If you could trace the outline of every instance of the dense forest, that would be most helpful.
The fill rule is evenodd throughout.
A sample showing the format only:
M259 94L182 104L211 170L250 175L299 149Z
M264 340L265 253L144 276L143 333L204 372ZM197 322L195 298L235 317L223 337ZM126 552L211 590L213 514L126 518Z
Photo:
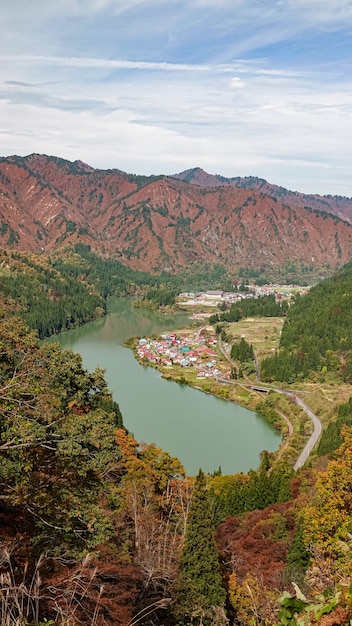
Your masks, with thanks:
M321 376L326 377L329 373L336 374L343 380L347 382L352 382L352 261L331 277L324 280L311 289L305 297L296 296L294 305L288 310L282 332L279 351L271 357L264 360L261 366L261 376L263 380L272 380L292 382L306 378L313 372L321 372Z
M86 285L83 281L69 272L62 274L46 258L15 252L2 252L0 256L0 291L5 297L14 299L19 306L18 311L22 318L30 328L38 332L39 338L43 338L94 319L105 314L106 310L106 303L104 299L94 287Z
M0 291L7 297L14 299L19 305L19 314L30 328L37 331L41 339L92 320L105 314L107 306L107 299L111 297L130 295L137 295L142 304L155 308L174 304L176 295L189 284L196 290L209 286L219 287L230 286L224 269L220 266L203 265L193 276L164 274L156 275L132 270L116 260L103 259L94 254L88 245L77 244L49 257L10 251L0 252Z
M138 443L124 427L119 405L108 390L102 371L86 372L79 355L61 349L58 344L38 344L39 322L34 315L39 300L44 309L65 301L66 327L86 320L66 316L70 302L86 303L91 316L102 310L107 296L139 289L150 295L166 284L121 272L121 283L116 278L119 266L89 258L90 250L72 251L61 261L56 257L47 260L6 254L1 259L0 304L0 613L3 626L84 626L155 626L296 625L347 626L352 620L352 509L351 492L352 454L351 401L343 403L321 439L316 467L309 466L296 473L282 461L263 451L259 470L233 476L211 475L186 476L180 461L156 446ZM322 290L333 309L340 308L346 333L318 354L324 360L328 351L336 354L340 372L342 354L348 363L348 312L343 303L349 299L349 280L352 268L348 266L326 285L317 286L308 300L298 298L287 314L287 327L280 352L302 349L304 324L298 328L299 316L294 310L306 311L306 321L317 310L315 327L319 327L318 301ZM239 358L252 358L251 345L238 342ZM51 311L53 332L60 307ZM329 315L333 325L338 315Z
M224 267L220 265L211 265L207 263L192 267L192 271L185 271L179 274L163 272L159 274L154 274L133 270L114 259L102 258L95 254L88 245L77 244L72 248L67 248L64 253L60 252L53 260L53 266L63 274L77 277L83 274L87 283L95 286L104 298L139 293L145 296L149 292L151 296L161 288L163 292L168 291L175 295L187 289L197 291L210 288L230 288L231 282ZM154 298L158 305L158 297ZM160 305L164 304L161 300Z

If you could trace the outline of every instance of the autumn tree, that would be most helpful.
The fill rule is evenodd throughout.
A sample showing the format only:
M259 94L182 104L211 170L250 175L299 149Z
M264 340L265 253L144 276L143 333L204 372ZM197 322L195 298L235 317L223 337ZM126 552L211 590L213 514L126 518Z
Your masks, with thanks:
M335 454L336 459L329 463L327 471L319 474L315 487L316 491L316 496L312 503L306 506L303 511L303 517L305 525L305 531L304 535L306 544L310 546L313 553L312 568L316 571L321 565L325 570L329 569L331 576L330 584L342 576L352 576L351 540L352 534L352 494L351 487L352 465L352 428L346 426L342 428L343 444ZM321 578L324 579L323 571Z
M227 623L223 607L226 599L226 593L223 587L219 567L218 551L215 541L210 507L204 474L201 469L197 477L191 501L187 523L185 539L180 561L180 571L178 583L175 613L184 623L201 624L208 625L216 623Z
M118 429L116 435L121 452L120 469L122 476L120 489L122 508L120 515L122 532L126 533L126 528L130 529L129 540L134 546L134 563L141 569L145 598L157 594L165 595L169 590L177 575L178 566L191 492L191 480L185 477L184 469L178 459L154 445L139 444L134 438L123 429Z
M121 414L106 386L102 373L98 370L90 374L83 369L81 357L69 351L62 351L58 344L38 347L36 338L17 317L4 315L0 321L0 506L6 506L6 510L16 510L26 517L35 529L32 538L42 550L53 553L66 551L71 554L77 554L93 548L107 540L113 532L113 525L106 498L114 491L113 483L120 454L115 437L115 429L121 422Z

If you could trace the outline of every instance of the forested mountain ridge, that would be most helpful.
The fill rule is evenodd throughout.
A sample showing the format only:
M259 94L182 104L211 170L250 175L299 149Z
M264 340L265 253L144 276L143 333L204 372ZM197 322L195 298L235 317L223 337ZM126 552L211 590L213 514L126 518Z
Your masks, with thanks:
M261 369L261 373L264 379L273 379L289 382L305 378L312 372L320 372L321 377L330 373L339 375L345 382L352 382L352 261L332 276L323 280L311 289L308 294L302 297L297 296L294 304L287 312L280 340L280 349L274 356L264 360Z
M35 252L49 252L68 243L82 242L90 245L98 254L117 258L134 269L155 272L161 271L176 272L205 261L211 264L219 263L234 273L241 268L254 268L264 273L282 267L294 272L296 267L309 273L320 267L330 272L348 261L352 255L352 225L337 216L320 210L326 201L326 210L331 211L338 201L325 199L318 203L319 209L308 204L303 206L294 193L290 199L271 196L261 189L233 186L200 186L165 176L145 177L125 174L118 170L96 170L79 161L73 163L54 157L33 154L27 157L9 157L0 159L0 240L2 247Z
M84 282L84 266L78 265L78 275L74 275L71 271L61 272L44 256L33 255L12 251L0 251L0 294L6 298L14 300L18 305L18 313L30 329L37 331L40 339L95 319L105 314L106 310L106 302L92 283L88 284Z

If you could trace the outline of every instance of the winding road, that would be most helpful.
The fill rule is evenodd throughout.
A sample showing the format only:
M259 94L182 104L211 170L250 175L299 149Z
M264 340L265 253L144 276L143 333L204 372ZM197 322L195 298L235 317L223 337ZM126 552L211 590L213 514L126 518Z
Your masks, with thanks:
M304 465L308 458L312 450L317 443L321 434L322 430L322 425L320 421L310 408L300 397L294 396L297 404L304 410L311 420L313 424L314 429L306 445L299 456L294 466L295 471Z
M294 470L296 471L303 466L308 459L311 452L319 440L322 430L322 425L318 417L302 399L293 393L277 387L273 388L263 386L262 384L258 385L249 385L254 390L267 393L272 390L285 395L289 397L292 401L297 403L306 413L312 422L313 426L313 431L306 444L299 456L294 466ZM233 365L235 364L224 348L220 335L218 341L218 346L220 351L227 360ZM259 373L259 369L256 357L255 356L254 362L256 367L258 383L260 380Z

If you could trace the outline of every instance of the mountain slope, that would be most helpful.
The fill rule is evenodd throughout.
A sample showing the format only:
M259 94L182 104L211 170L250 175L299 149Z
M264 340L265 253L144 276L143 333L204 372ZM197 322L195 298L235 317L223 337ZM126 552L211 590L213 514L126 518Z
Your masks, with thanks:
M19 313L23 320L29 328L37 331L40 339L84 323L102 316L106 311L106 303L95 287L86 284L83 280L83 270L76 280L73 274L63 273L58 270L44 257L31 254L13 252L9 254L0 251L0 293L6 298L18 303Z
M273 379L288 382L292 382L308 377L312 371L319 372L321 380L325 381L325 376L336 375L342 378L345 382L352 383L352 262L350 262L332 276L321 281L310 290L308 294L301 298L297 297L294 304L289 308L282 331L280 342L280 350L263 361L261 367L261 375L263 381Z
M188 182L193 185L214 187L225 186L257 190L292 206L310 209L334 214L352 223L352 198L331 195L325 196L321 196L317 194L305 194L295 191L291 191L283 187L271 184L264 179L252 176L244 177L235 177L227 178L220 175L210 175L200 168L193 168L174 175L174 178Z
M129 175L117 170L96 170L80 161L72 162L57 158L34 154L27 157L11 157L0 159L0 246L35 252L49 252L68 243L80 241L91 245L97 253L118 258L132 268L150 271L179 271L195 263L219 263L236 272L240 268L257 268L266 273L278 268L303 265L307 268L340 267L352 257L352 225L335 215L320 211L299 202L289 204L257 188L253 189L229 184L220 186L201 186L171 177L145 177ZM249 179L254 186L259 179Z

